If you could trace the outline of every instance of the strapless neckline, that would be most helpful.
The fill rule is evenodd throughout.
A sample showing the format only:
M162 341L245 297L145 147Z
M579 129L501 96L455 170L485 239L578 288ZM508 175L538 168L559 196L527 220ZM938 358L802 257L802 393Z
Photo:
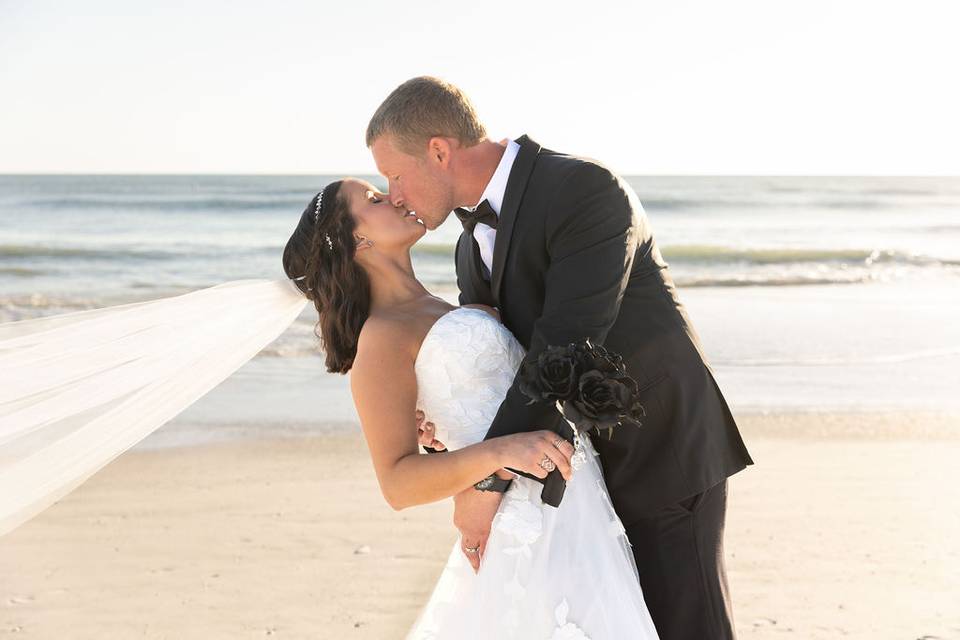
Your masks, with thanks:
M476 307L457 307L438 317L426 332L416 355L414 370L417 382L417 406L436 427L435 437L446 445L448 450L458 449L483 440L513 382L524 355L523 348L510 331L488 312Z
M414 368L416 369L417 365L420 361L420 356L423 352L425 347L432 336L436 334L436 329L450 316L459 311L466 311L475 312L481 314L490 320L499 323L495 318L485 311L477 308L469 307L456 307L438 317L428 330L421 342L415 359Z

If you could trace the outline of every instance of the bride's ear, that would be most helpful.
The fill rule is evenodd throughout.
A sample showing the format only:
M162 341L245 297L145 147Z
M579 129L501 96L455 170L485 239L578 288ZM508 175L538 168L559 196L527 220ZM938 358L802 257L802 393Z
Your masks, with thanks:
M354 239L356 243L356 250L359 251L369 248L373 247L374 245L373 241L368 239L364 236L355 234Z

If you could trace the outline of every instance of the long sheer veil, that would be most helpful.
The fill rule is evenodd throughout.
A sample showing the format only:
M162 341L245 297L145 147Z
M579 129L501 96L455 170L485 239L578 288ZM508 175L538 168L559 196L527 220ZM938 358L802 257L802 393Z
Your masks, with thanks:
M290 280L253 279L232 281L177 296L22 321L0 324L0 536L10 531L72 491L109 462L160 427L229 376L282 333L297 318L307 300Z

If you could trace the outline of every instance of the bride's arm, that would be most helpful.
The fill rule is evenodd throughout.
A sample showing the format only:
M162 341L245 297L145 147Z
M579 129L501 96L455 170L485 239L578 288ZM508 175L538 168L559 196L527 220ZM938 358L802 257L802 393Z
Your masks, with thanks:
M504 466L528 468L537 466L545 450L553 449L550 431L536 432L523 439L512 436L491 439L441 455L420 455L415 418L417 387L414 366L416 354L406 347L405 331L388 324L368 321L361 334L357 353L350 375L351 389L382 494L391 507L397 510L438 500L455 495ZM566 467L557 460L558 467Z

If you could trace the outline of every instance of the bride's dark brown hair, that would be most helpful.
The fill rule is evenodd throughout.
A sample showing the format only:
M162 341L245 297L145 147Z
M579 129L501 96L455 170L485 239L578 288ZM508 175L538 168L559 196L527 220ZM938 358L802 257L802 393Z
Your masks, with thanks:
M369 314L370 302L370 286L367 274L355 260L356 248L354 237L355 223L350 213L348 200L341 192L342 180L328 185L309 202L285 247L282 258L283 267L287 276L314 304L320 318L313 332L320 338L325 354L325 364L328 371L344 374L351 369L356 353L360 331ZM322 196L323 200L316 223L317 200Z

